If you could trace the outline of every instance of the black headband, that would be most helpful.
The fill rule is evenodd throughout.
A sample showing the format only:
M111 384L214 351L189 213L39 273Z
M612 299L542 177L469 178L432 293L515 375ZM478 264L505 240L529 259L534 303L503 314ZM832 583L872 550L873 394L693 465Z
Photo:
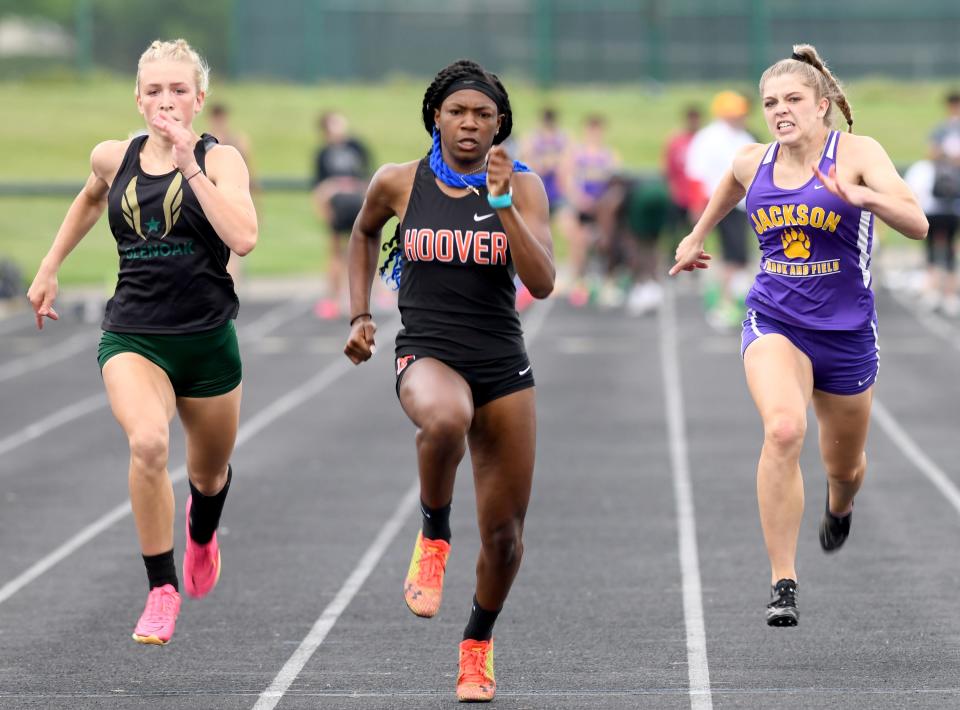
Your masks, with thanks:
M502 100L502 94L493 86L487 82L485 78L479 77L474 78L462 78L455 81L447 88L438 101L437 108L442 104L445 99L455 92L466 89L478 91L486 95L493 100L496 105L499 112L503 113Z

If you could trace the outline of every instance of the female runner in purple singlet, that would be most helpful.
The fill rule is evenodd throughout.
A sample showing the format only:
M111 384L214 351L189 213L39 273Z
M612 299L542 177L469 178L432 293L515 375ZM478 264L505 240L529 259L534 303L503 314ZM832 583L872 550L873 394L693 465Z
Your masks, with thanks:
M799 459L806 429L806 408L812 400L819 427L820 449L828 483L826 508L819 530L821 547L828 552L838 550L849 534L854 497L862 484L866 468L865 445L878 366L876 318L870 271L875 216L908 238L924 239L929 225L914 196L898 174L883 148L871 138L830 130L831 107L836 104L852 130L852 111L839 85L811 45L795 45L792 57L773 64L761 76L760 89L765 119L774 140L770 145L753 144L742 148L694 229L679 245L671 275L709 266L710 255L703 251L704 239L713 227L746 195L748 214L762 252L759 272L748 296L741 348L748 386L763 421L764 441L758 466L757 485L761 523L771 566L772 591L765 618L770 626L794 626L798 624L796 550L804 502Z

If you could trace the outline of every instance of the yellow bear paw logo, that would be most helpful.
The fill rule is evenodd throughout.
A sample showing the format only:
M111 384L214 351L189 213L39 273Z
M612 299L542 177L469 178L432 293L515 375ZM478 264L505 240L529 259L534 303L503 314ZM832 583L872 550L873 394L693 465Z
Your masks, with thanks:
M781 240L783 247L785 256L790 259L802 258L805 259L810 257L810 239L800 230L790 229L785 231L781 235Z

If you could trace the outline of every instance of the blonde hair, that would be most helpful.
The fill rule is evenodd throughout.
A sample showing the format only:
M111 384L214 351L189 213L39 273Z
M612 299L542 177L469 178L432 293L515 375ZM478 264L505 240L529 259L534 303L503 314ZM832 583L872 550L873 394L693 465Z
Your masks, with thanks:
M761 77L759 87L762 96L764 84L768 79L789 74L797 74L804 84L814 89L817 101L825 96L830 103L824 116L824 124L831 127L831 115L832 105L836 104L848 124L848 130L852 133L853 119L852 109L839 82L832 74L813 45L805 44L793 45L793 57L779 61L768 68Z
M141 71L144 65L151 62L169 60L193 64L195 84L198 92L206 92L209 84L209 67L206 61L183 38L170 41L154 40L138 59L135 92L139 95L139 84Z

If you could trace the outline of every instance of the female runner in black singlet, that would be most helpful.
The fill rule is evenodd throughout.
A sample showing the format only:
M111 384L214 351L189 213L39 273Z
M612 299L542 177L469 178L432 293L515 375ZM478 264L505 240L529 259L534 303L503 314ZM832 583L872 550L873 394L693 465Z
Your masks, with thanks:
M95 146L91 156L92 173L69 210L29 290L38 328L43 328L43 318L59 319L53 305L58 292L57 273L61 264L107 209L111 230L117 242L120 266L115 294L107 304L98 358L112 411L127 436L130 445L129 482L131 502L150 588L146 605L132 636L140 643L166 644L173 634L180 605L179 584L173 555L174 495L168 472L169 422L178 412L186 435L187 468L191 493L187 502L187 529L183 570L186 593L199 598L211 592L220 575L220 554L216 532L231 477L229 462L237 434L241 393L241 366L234 325L239 303L226 267L230 251L244 256L257 241L257 220L249 189L249 173L238 150L193 132L192 119L203 107L208 78L207 65L185 41L154 42L139 59L136 89L137 107L146 120L146 135L123 141L107 141Z
M523 523L532 484L536 426L534 384L515 305L514 273L536 298L545 298L553 290L555 274L547 197L541 180L509 157L499 144L511 134L512 116L508 96L499 79L475 63L463 59L442 70L427 89L422 108L424 126L435 142L426 159L382 166L375 174L352 232L348 252L352 321L345 353L356 364L372 356L376 327L369 313L370 290L377 263L381 227L394 215L400 220L390 255L398 260L391 275L399 279L399 305L404 326L396 340L397 390L401 405L415 425L423 519L403 591L409 608L419 616L434 616L439 606L450 538L449 517L456 469L469 444L474 473L481 543L472 613L460 645L459 700L491 700L495 692L492 628L521 562Z

